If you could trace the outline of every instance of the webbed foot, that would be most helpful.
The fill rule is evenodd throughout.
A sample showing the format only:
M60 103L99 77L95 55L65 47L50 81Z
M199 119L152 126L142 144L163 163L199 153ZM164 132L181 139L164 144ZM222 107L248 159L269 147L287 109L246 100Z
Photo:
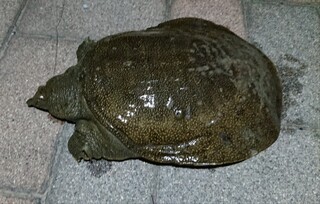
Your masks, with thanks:
M97 130L94 125L93 125L89 122L82 120L78 122L77 121L74 133L69 140L68 144L68 148L70 152L77 161L81 161L81 159L88 160L95 159L99 159L102 157L101 146L96 139L98 133L99 134L100 134Z

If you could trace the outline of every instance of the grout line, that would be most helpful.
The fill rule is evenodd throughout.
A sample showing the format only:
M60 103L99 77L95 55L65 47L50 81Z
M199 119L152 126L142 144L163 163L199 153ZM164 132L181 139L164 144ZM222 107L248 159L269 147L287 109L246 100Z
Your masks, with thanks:
M159 187L160 183L159 174L160 176L160 170L156 165L156 168L153 168L153 173L151 189L150 188L151 192L151 204L155 204L159 203L158 192Z
M249 39L249 35L248 28L249 28L248 26L248 22L249 20L247 15L248 11L247 10L247 6L245 2L243 1L245 0L240 0L240 5L241 11L243 18L244 34L246 39Z
M281 129L280 129L281 131L290 130L309 130L311 131L320 130L320 128L318 127L313 127L309 125L303 124L304 125L291 124L293 125L287 124L283 124L282 126L281 124Z
M8 197L27 199L35 198L40 200L44 203L43 201L47 198L47 194L51 188L53 181L55 177L55 173L62 149L62 145L66 142L64 136L63 138L63 133L66 128L67 128L68 124L69 123L65 123L59 132L56 140L53 146L53 149L51 159L48 166L48 172L47 177L44 181L40 187L40 191L38 192L37 193L38 189L18 188L16 188L8 186L0 186L0 195L2 194L7 197L10 196Z
M13 36L16 34L17 24L21 19L26 9L26 5L27 5L29 0L23 0L13 20L11 25L8 30L4 38L3 39L2 43L0 45L0 61L4 56L8 47L9 44Z
M246 39L249 43L253 44L254 42L254 40L250 34L250 29L252 22L251 16L252 4L256 4L258 2L252 3L248 3L248 1L246 0L242 0L241 3L242 10L243 16L243 24L245 29L245 33Z
M22 33L17 33L17 37L33 39L52 40L54 40L58 37L56 35L44 34L25 33L21 32ZM58 35L59 41L75 42L79 42L79 43L83 41L83 39L79 37L80 38L74 38L60 35L59 37Z
M46 200L49 192L50 192L53 184L53 182L57 175L57 171L59 167L59 161L62 153L63 145L67 143L67 138L63 136L66 129L67 129L70 124L69 125L66 121L58 135L57 139L54 145L54 149L55 151L51 154L53 154L52 159L50 163L50 170L48 173L48 180L45 181L47 182L44 182L42 187L43 193L42 199L41 203L45 203Z
M58 53L59 37L59 33L58 28L62 19L65 7L65 2L66 4L65 0L63 0L62 5L62 7L58 18L58 22L55 28L56 36L55 54L55 58L54 67L53 74L57 73L56 72L57 62Z
M65 123L60 129L58 133L55 141L54 142L53 146L53 150L51 154L50 161L48 166L48 170L47 177L43 182L40 188L40 192L41 194L45 194L47 189L50 183L51 177L53 171L53 167L55 164L56 159L56 155L59 154L60 151L59 146L61 146L60 138L64 129L65 125Z
M165 8L164 17L164 21L170 20L171 18L171 12L172 6L175 0L165 0Z

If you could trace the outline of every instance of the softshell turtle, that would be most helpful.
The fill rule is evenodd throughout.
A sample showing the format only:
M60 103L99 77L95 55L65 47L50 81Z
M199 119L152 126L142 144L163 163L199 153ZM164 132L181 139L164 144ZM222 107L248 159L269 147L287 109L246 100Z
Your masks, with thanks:
M96 42L86 39L77 50L78 63L68 69L65 73L52 77L44 86L40 86L35 96L27 101L27 105L47 111L55 117L75 123L75 131L68 143L69 150L76 160L89 160L94 159L121 160L137 158L152 162L165 164L199 166L229 164L247 159L267 148L277 139L280 129L280 120L282 101L282 88L275 66L262 52L224 27L205 20L194 18L182 18L165 22L145 30L122 33L106 37Z

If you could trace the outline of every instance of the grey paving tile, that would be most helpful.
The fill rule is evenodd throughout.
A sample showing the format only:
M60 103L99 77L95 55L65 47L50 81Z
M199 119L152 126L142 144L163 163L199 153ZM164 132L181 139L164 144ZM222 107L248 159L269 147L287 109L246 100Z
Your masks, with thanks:
M205 0L201 1L193 0L181 0L177 1L173 1L171 13L171 18L186 17L190 16L204 18L225 26L245 39L246 36L243 21L242 8L241 10L240 0L227 0L223 1L217 0Z
M0 196L0 203L3 204L34 204L39 202L39 200L27 199L17 198L13 197L9 197L1 195Z
M60 152L53 170L54 176L46 198L47 203L187 203L211 202L257 203L263 200L276 203L315 203L319 198L319 159L319 132L316 114L312 108L319 104L317 90L317 62L315 57L319 57L315 51L319 41L314 38L319 30L316 15L312 8L302 8L286 6L274 7L267 5L254 4L247 9L250 22L249 27L250 39L267 53L281 68L283 77L288 80L287 91L286 121L296 124L305 124L307 128L284 129L278 141L266 151L247 161L231 166L218 168L213 170L203 169L186 169L156 166L139 161L111 162L97 161L76 163L67 149L67 139L72 134L73 126L66 125L58 142ZM0 187L14 187L38 190L47 178L48 167L52 154L53 145L60 125L53 120L47 119L47 114L34 109L26 109L25 100L33 94L37 86L43 83L54 74L60 73L75 62L75 52L79 42L63 41L63 37L79 39L88 36L99 38L108 34L126 30L145 28L162 20L165 12L164 1L110 1L104 4L99 1L54 1L35 0L29 2L25 15L19 28L23 33L56 36L56 25L60 34L59 44L56 51L56 41L24 38L15 38L5 57L0 63L0 95L8 96L0 98L0 107L2 111L0 117L0 125L6 134L0 136L0 153L5 159L0 161ZM190 15L206 18L230 27L233 31L244 36L241 12L238 1L202 1L208 4L196 1L174 1L171 18ZM57 50L57 66L53 66ZM311 100L301 100L308 96Z
M66 70L71 66L75 65L77 62L76 52L78 48L78 47L82 42L82 40L79 41L59 41L57 47L56 52L56 64L54 73L56 73L49 77L51 77L55 75L63 73Z
M26 100L34 94L36 87L45 82L53 73L52 68L54 64L55 48L55 42L37 39L14 38L0 64L0 111L0 125L1 129L0 140L0 152L1 156L0 163L0 187L6 188L25 189L28 191L39 191L44 182L47 178L56 137L61 125L48 117L47 113L26 107Z
M59 36L63 36L69 38L83 38L89 36L95 39L97 39L113 33L135 29L141 29L147 26L154 25L163 20L165 9L165 0L154 0L150 1L136 0L120 0L100 1L96 0L92 1L70 1L60 0L56 1L44 0L29 1L25 15L19 27L19 30L24 33L38 34L56 36L56 27L59 32Z
M309 126L315 128L320 128L320 93L319 89L320 85L320 69L319 71L320 63L320 36L319 17L316 10L312 7L302 7L285 5L263 4L247 4L248 31L251 40L256 46L261 48L277 65L283 82L284 90L284 108L283 115L284 117L283 124L291 126Z
M154 169L158 167L143 162L134 160L122 162L115 162L99 161L94 163L84 162L77 163L68 151L67 146L67 142L73 131L74 126L69 124L64 127L63 136L60 142L62 146L62 151L58 160L55 171L55 175L52 186L49 192L48 191L46 202L49 203L128 203L151 203L151 188Z
M156 203L262 203L302 203L316 203L320 197L320 165L319 142L314 140L314 137L320 138L320 132L309 130L297 130L290 134L283 132L277 142L265 151L250 159L240 163L230 166L213 169L180 169L172 167L161 167Z
M53 1L45 0L37 0L33 1L28 1L23 17L21 21L18 25L18 30L19 34L21 32L35 34L52 35L56 35L56 28L58 25L62 10L62 0Z
M10 26L12 26L14 19L16 15L19 10L20 6L23 2L23 0L0 0L0 23L0 46L2 43L2 41L7 33Z

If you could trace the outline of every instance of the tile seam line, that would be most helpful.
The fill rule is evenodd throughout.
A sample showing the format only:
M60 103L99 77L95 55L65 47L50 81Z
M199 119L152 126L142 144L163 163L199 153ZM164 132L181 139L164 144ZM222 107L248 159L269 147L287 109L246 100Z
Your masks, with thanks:
M157 183L156 185L153 185L150 187L149 188L151 192L149 196L151 197L151 203L153 204L159 202L158 189L159 184L160 180L159 179L159 169L153 169L154 174L153 175L153 179L155 179ZM163 21L167 21L171 19L171 17L172 7L176 0L165 0L164 2L165 6L165 10L163 14Z
M59 161L61 157L63 146L63 145L67 143L68 140L69 139L64 137L64 133L70 124L70 123L65 122L65 123L59 132L56 140L54 146L54 152L52 153L52 157L50 163L50 169L48 173L48 179L45 181L43 183L41 187L41 191L43 195L41 198L41 203L46 203L46 201L48 198L48 194L50 194L54 181L58 174L59 165Z
M54 149L51 156L50 163L48 166L48 178L44 179L42 183L39 188L34 188L22 187L0 186L0 195L15 197L20 198L36 198L41 200L45 200L49 191L51 190L51 185L52 187L53 180L56 176L55 170L57 170L58 160L59 160L62 149L62 145L66 142L62 135L68 123L65 123L62 127L57 134L57 138L53 146Z
M153 184L150 187L151 195L150 193L151 201L152 204L158 203L162 202L160 200L159 194L158 196L159 190L160 181L159 177L161 172L160 173L161 169L159 168L151 168L153 169L153 173L152 180Z
M165 4L164 19L164 21L170 20L171 19L171 15L172 5L174 4L175 0L165 0L164 4Z
M29 1L30 0L23 0L17 12L16 13L11 25L10 25L4 38L0 46L0 62L2 61L3 57L4 57L9 44L15 33L17 28L17 24L21 19L26 9L27 5Z
M0 195L4 196L5 197L13 198L24 199L42 199L43 195L39 194L40 193L29 192L17 191L9 189L5 189L1 188L0 191Z
M58 14L58 21L56 26L55 27L56 38L55 42L56 40L55 47L55 55L53 74L56 74L58 53L59 49L58 50L59 42L59 26L63 17L64 12L65 8L66 0L63 0L62 5L61 11Z
M245 4L247 3L243 0L240 0L240 7L243 18L244 33L247 40L248 38L249 40L248 24L248 16L246 15L247 13L247 6Z
M54 35L39 33L41 34L32 33L28 33L20 32L16 34L16 37L19 38L33 39L38 40L50 40L55 42L56 41L56 37L55 33ZM59 42L71 42L80 43L84 40L81 38L77 38L60 35L57 37L59 38Z

